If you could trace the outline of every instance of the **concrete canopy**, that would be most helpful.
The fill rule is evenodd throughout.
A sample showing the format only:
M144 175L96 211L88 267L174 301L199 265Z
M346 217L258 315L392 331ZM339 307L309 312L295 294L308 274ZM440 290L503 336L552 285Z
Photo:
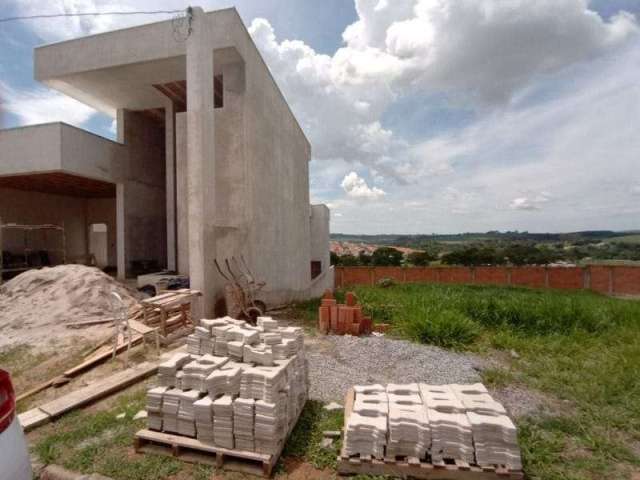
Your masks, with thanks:
M163 96L154 85L186 80L186 42L176 34L174 20L159 22L80 38L37 47L34 54L34 70L36 79L59 91L115 118L118 109L141 110L162 108L164 104ZM219 74L225 64L241 62L242 58L238 51L236 39L241 35L246 35L246 30L236 10L232 8L212 12L207 14L213 23L214 31L211 48L215 53L216 60L214 74Z

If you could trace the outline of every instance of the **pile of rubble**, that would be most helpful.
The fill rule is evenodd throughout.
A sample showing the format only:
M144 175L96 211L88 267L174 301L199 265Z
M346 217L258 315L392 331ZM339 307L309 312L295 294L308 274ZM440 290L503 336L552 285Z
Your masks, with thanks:
M320 332L326 334L331 333L341 335L348 334L356 336L371 333L372 327L372 318L363 316L362 306L358 305L356 297L353 292L348 292L345 297L345 304L338 304L331 291L327 290L322 298L318 316L319 320L318 328Z
M522 466L515 425L506 415L504 407L493 399L482 384L464 385L434 385L418 384L398 385L390 384L385 387L381 385L359 386L354 387L355 396L352 413L349 417L345 433L344 454L348 456L357 455L378 458L413 457L437 462L447 459L457 460L482 466L504 465L513 470L520 470Z
M304 355L303 332L299 327L280 327L276 321L268 317L260 317L255 327L243 321L226 317L213 320L203 319L188 340L188 352L177 354L159 366L158 373L159 386L150 389L147 394L148 425L150 429L197 438L201 441L223 448L277 455L293 427L306 401L308 393L307 367Z

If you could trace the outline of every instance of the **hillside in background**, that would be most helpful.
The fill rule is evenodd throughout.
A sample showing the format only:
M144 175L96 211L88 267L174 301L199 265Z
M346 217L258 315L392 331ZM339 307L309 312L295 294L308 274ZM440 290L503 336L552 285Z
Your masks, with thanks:
M574 242L596 243L606 241L616 241L630 243L640 243L640 230L624 231L594 230L588 231L561 233L534 233L514 231L501 232L497 231L491 231L484 233L434 234L405 235L399 234L364 235L335 233L331 233L331 240L342 242L347 242L378 245L397 246L419 249L425 245L433 242L450 243L505 242L519 241L544 243L549 242Z
M381 235L331 234L331 250L336 264L340 263L339 257L344 258L343 264L367 264L368 258L380 247L391 247L400 250L405 257L405 261L412 263L411 254L415 252L427 252L420 262L470 265L513 264L548 264L555 263L570 264L608 262L640 262L640 231L621 231L595 230L564 233L534 233L514 231L500 232L416 235L385 234Z

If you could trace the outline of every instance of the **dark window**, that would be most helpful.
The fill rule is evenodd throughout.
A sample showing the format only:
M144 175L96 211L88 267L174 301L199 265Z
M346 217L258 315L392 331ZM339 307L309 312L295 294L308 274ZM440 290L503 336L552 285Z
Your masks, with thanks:
M219 75L214 77L214 108L223 108L223 75Z
M322 270L322 266L321 261L311 261L311 278L313 279L320 275Z

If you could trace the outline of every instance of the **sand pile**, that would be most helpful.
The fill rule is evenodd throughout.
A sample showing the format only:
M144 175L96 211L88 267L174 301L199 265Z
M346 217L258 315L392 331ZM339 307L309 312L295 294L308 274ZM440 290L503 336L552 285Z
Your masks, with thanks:
M90 338L96 338L106 335L112 328L110 324L78 330L66 328L64 324L69 323L102 318L112 318L114 315L110 292L118 292L129 308L136 303L135 293L98 269L81 265L62 265L54 267L27 271L0 286L0 348L14 344L27 343L38 347L79 335Z

